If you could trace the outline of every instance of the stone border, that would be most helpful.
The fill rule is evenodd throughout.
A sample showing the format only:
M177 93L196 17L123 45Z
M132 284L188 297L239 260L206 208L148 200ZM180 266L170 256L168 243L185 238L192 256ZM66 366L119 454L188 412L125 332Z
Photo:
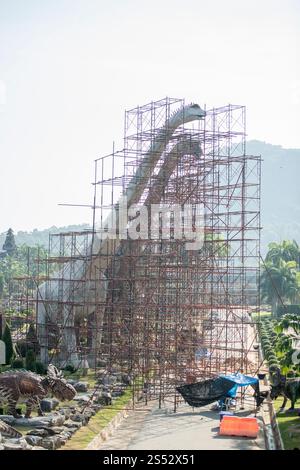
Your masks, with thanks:
M122 422L126 418L128 417L129 411L133 409L133 403L132 398L124 408L117 413L112 419L107 426L102 429L98 435L94 437L84 450L97 450L113 433L116 429Z

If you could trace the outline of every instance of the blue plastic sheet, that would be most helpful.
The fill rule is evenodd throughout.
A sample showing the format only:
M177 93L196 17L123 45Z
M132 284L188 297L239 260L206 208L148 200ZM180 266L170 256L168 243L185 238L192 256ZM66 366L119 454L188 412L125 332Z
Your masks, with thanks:
M232 381L233 382L238 386L236 387L241 387L251 385L257 385L258 383L258 379L239 373L235 373L235 374L224 375L220 375L220 377L222 377Z

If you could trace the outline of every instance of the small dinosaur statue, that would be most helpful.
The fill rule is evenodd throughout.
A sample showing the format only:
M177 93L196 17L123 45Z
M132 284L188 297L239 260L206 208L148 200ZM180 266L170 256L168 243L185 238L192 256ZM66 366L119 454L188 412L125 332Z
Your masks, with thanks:
M277 398L280 395L284 397L283 403L280 409L282 412L285 407L288 400L292 401L291 402L291 406L290 410L294 409L296 401L300 398L300 377L294 378L287 378L280 373L280 369L276 367L270 369L271 377L271 390L270 397L272 400Z
M25 417L29 418L31 414L33 407L37 407L39 416L43 415L40 405L40 400L50 393L61 401L68 400L72 400L76 394L74 387L68 383L63 377L61 371L59 372L56 367L50 364L47 371L47 375L43 377L31 372L23 370L11 370L0 374L0 401L6 400L8 404L8 414L12 414L16 418L21 418L16 409L16 404L21 399L25 399L26 403L26 412Z
M22 434L18 431L12 427L1 420L0 421L0 434L10 438L18 438L22 437Z

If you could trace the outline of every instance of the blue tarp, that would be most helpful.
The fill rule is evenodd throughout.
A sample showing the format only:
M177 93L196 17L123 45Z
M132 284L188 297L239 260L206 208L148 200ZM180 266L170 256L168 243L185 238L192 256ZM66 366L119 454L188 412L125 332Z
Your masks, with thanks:
M240 373L235 373L237 374L221 375L219 376L227 379L235 383L235 385L227 392L227 396L230 397L235 397L237 392L238 387L242 387L250 385L254 386L259 384L257 383L259 383L257 378L250 377Z

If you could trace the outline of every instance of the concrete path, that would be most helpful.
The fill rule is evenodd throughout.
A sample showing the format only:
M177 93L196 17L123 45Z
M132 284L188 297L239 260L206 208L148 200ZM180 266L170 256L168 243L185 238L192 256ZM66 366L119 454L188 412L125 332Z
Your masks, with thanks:
M262 429L257 439L221 436L218 435L219 427L219 416L218 412L210 410L210 406L199 409L193 409L185 404L181 405L176 413L166 406L160 410L156 404L154 404L151 411L131 411L128 416L115 431L111 438L98 449L107 450L218 450L237 450L241 449L250 450L265 450L264 435ZM249 410L247 411L240 411L235 414L241 416L249 416Z

